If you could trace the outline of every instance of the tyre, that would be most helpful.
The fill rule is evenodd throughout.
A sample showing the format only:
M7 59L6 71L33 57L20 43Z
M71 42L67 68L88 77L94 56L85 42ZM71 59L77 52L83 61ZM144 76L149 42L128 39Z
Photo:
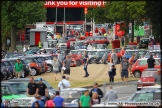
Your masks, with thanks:
M13 78L13 74L10 72L11 73L7 73L7 79L12 79Z
M50 73L48 72L52 72L53 68L53 66L49 64L47 64L48 68L47 72Z
M136 78L140 78L141 74L141 72L140 71L136 71L135 70L134 75Z
M37 69L32 67L30 73L31 76L35 76L38 75L38 70Z
M93 59L90 59L89 64L94 64L95 63L95 59L91 58Z

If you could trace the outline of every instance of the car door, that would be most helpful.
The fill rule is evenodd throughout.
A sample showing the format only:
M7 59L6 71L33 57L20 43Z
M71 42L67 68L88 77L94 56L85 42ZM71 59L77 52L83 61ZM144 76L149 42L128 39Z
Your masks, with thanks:
M148 68L147 63L147 59L143 60L139 60L138 62L138 65L136 66L136 70L139 70L141 72L146 69Z

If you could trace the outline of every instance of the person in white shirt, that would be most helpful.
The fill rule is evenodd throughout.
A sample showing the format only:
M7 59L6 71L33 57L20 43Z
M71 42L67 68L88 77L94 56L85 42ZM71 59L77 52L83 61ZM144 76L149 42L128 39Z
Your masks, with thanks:
M66 79L66 76L62 76L62 80L58 83L58 90L61 91L64 89L69 88L70 88L71 84L70 86L70 82Z
M27 49L30 50L30 46L29 45Z
M23 52L26 52L26 46L24 44Z

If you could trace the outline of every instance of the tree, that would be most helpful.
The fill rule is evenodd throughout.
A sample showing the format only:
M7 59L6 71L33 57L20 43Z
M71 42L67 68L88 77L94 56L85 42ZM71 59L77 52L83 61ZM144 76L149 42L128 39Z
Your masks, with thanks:
M47 9L43 8L44 4L44 1L30 1L32 2L26 1L2 1L1 4L2 9L1 10L1 21L2 23L5 22L1 28L1 31L4 31L4 28L7 28L6 32L10 31L9 34L11 33L11 51L17 50L16 49L16 31L25 27L25 24L29 24L30 23L42 21L43 18L46 11L46 10ZM2 35L5 36L5 32L2 32ZM3 30L2 28L3 26Z
M134 22L132 21L137 20L141 18L145 13L145 6L146 2L144 1L112 1L108 2L108 0L106 4L105 3L105 8L96 8L94 9L95 13L94 11L95 20L98 21L108 22L109 21L117 22L124 21L125 23L125 25L123 29L125 30L125 42L127 45L128 41L129 41L127 36L129 28L128 27L129 22ZM132 40L133 42L134 34L133 32Z

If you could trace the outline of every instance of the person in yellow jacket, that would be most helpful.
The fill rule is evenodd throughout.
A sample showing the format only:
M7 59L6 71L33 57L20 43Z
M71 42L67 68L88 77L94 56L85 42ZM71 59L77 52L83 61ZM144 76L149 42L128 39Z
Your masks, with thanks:
M42 47L42 43L39 41L38 47L41 49Z

